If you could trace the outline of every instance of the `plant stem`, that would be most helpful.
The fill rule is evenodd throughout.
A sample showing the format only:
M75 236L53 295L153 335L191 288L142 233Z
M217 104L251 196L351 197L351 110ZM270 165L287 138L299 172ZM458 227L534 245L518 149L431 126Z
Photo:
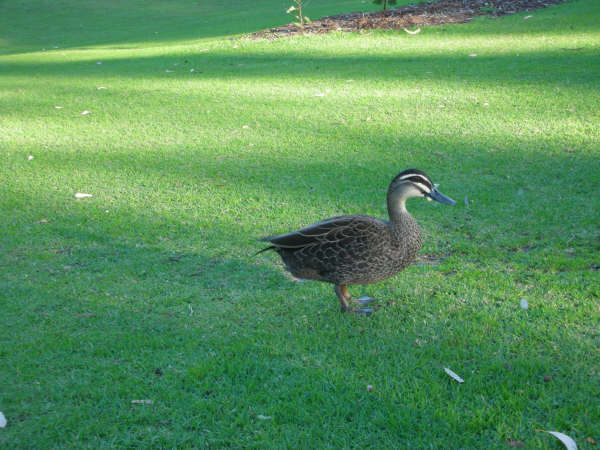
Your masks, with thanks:
M296 2L298 6L298 12L299 20L302 28L304 25L304 20L302 12L302 0L296 0Z

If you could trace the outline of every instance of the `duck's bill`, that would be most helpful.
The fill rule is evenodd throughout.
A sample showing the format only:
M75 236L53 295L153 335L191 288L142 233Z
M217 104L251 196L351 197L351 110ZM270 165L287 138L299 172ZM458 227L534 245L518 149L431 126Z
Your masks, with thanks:
M430 193L426 194L430 199L437 201L444 204L451 205L455 205L456 203L455 201L441 193L435 189L433 189Z

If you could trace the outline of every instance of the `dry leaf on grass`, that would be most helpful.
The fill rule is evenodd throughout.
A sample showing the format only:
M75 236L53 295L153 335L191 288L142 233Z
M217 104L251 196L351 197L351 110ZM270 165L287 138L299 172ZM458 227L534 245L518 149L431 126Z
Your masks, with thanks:
M464 383L464 380L454 372L448 368L444 368L445 372L451 377L455 380L460 383Z
M153 401L148 399L140 399L138 400L131 400L131 403L134 404L149 404L147 405L153 404Z
M561 441L567 450L577 450L577 445L573 439L567 435L559 432L553 431L541 430L537 430L543 432L550 434L554 436Z

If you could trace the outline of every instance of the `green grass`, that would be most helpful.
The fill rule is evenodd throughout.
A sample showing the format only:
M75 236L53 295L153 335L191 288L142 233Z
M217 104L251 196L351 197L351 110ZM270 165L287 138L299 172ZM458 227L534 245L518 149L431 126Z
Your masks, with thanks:
M593 448L585 439L600 441L600 262L600 90L600 5L594 0L579 0L540 11L495 19L482 17L467 25L425 28L415 36L395 31L298 37L273 41L229 38L290 21L284 12L290 2L128 1L0 1L0 408L10 423L0 431L0 448L209 447L506 448L509 440L522 440L530 448L560 448L559 442L536 429L557 430L571 435L582 448ZM284 232L336 214L363 213L384 217L386 185L397 172L410 166L424 169L458 205L454 208L413 199L408 207L424 229L424 253L444 258L439 265L415 265L391 280L351 290L378 298L381 308L369 318L340 314L332 287L324 284L290 282L275 255L252 256L260 247L255 237ZM310 17L376 7L369 2L329 0L308 5ZM466 380L460 385L443 373L448 366ZM75 192L91 193L94 197L76 201ZM131 404L134 399L152 399L149 405ZM529 311L519 308L521 298L529 300Z

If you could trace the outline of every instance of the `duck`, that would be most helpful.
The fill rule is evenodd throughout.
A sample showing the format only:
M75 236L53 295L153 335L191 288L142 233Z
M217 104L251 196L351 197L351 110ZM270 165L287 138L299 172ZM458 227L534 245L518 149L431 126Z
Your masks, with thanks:
M258 240L270 245L257 253L273 250L278 253L290 273L297 278L332 283L342 311L369 315L374 309L366 307L375 299L369 297L353 298L348 290L348 286L376 283L396 275L414 262L421 248L422 236L418 223L407 210L406 201L411 198L422 198L448 205L456 205L455 201L440 192L427 174L420 169L406 169L392 179L387 191L387 207L389 220L358 214L332 217L288 233L264 237Z

